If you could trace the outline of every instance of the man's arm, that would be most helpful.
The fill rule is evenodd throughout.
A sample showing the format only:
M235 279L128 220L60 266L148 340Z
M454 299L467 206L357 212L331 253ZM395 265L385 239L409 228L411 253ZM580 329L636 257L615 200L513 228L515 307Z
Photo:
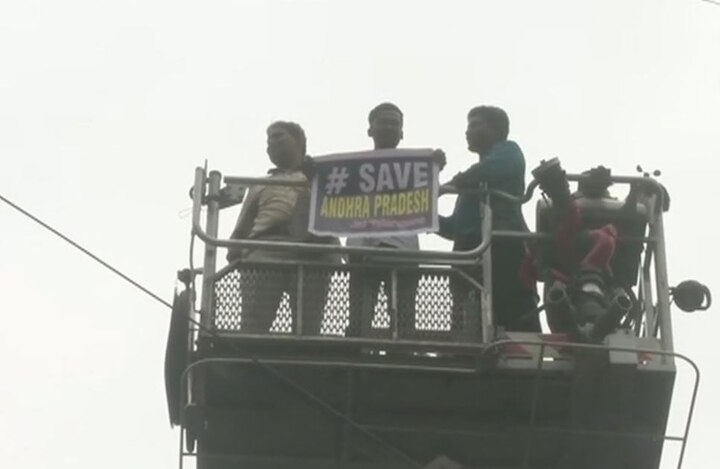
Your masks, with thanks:
M472 166L467 170L456 175L449 183L460 189L465 188L475 188L482 182L493 182L505 179L522 171L524 164L524 158L522 152L516 143L509 141L497 143L488 156L482 161Z
M257 212L257 195L254 187L249 190L244 201L234 229L229 239L242 239L247 237L251 230L253 225L253 221Z
M256 186L250 188L243 202L241 210L234 229L230 236L230 239L246 239L250 233L253 227L255 217L257 213L257 192L258 188ZM242 249L238 248L229 248L226 258L229 263L242 256Z
M455 222L455 216L454 212L452 215L447 217L443 216L439 216L439 229L437 234L445 239L453 241L456 235Z

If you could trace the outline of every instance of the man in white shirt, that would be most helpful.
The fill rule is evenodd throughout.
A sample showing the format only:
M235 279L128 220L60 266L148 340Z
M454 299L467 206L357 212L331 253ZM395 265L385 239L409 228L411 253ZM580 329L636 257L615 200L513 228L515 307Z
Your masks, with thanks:
M387 298L388 314L391 310L391 268L373 267L362 267L362 264L381 263L381 258L374 256L350 256L350 264L357 266L350 273L350 317L345 336L358 336L366 334L370 331L379 288L382 283ZM369 126L367 133L373 139L375 150L396 148L403 137L403 112L394 104L385 101L371 110L368 116ZM398 329L401 336L413 331L415 324L415 298L419 277L416 264L409 263L406 269L397 269L397 281ZM346 246L381 247L411 250L419 250L418 235L396 236L383 237L351 238L347 240ZM444 164L444 153L438 149L435 156L442 168Z

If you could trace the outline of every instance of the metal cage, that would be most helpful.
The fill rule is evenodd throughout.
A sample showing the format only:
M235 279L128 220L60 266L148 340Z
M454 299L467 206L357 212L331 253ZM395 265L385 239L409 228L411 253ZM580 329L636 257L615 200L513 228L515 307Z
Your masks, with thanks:
M564 335L513 332L497 327L493 316L491 242L501 238L547 239L548 233L521 233L493 230L488 197L513 197L486 190L483 206L483 244L468 252L421 251L281 242L219 239L218 224L221 210L240 201L241 187L250 184L298 184L290 181L227 177L197 168L193 193L193 234L203 241L204 258L198 311L193 300L180 313L198 325L187 332L189 358L180 381L181 395L178 402L182 438L180 460L194 455L203 469L245 468L323 468L372 469L432 466L433 455L466 460L471 467L557 468L567 451L599 452L608 447L630 449L635 467L657 468L665 440L682 444L677 468L681 466L700 375L695 363L673 350L662 213L662 191L651 178L613 177L614 183L643 183L652 189L642 203L648 215L646 232L619 241L640 247L631 289L638 301L621 328L600 345L570 343ZM233 247L382 257L386 263L356 265L309 262L237 262L217 269L217 249ZM696 378L683 436L664 435L678 360L691 366ZM609 420L599 419L593 400L612 407ZM599 388L618 393L620 404L597 398ZM453 294L453 285L462 284L470 294L463 298ZM532 182L525 197L516 203L529 201L536 186ZM207 207L204 227L201 208Z

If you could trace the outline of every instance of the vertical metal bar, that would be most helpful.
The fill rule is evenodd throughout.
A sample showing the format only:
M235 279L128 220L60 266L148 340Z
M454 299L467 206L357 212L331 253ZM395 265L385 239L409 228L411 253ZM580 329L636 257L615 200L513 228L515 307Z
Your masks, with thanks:
M355 402L354 398L355 378L356 369L348 368L346 375L346 387L345 414L351 419L355 419ZM344 421L342 425L342 433L340 445L339 457L340 461L347 462L349 459L349 452L352 427L348 422Z
M203 282L201 298L201 324L208 329L212 329L213 315L214 277L216 266L217 247L205 242L204 262L203 269ZM222 177L220 172L216 171L211 171L208 180L207 205L206 231L209 236L213 237L217 237L219 221L219 206L220 186Z
M653 331L655 331L657 319L653 301L653 297L651 277L651 270L650 272L652 254L654 246L648 243L648 246L641 272L641 278L642 298L644 306L643 308L645 316L645 337L653 337Z
M655 221L655 232L654 237L656 241L655 250L655 272L657 291L657 301L658 305L659 323L661 334L661 346L663 351L673 351L673 340L670 313L669 288L667 272L663 218L661 211L659 212ZM670 356L666 360L673 360Z
M646 276L642 269L640 271L640 276L638 284L638 300L641 310L636 319L636 323L634 325L634 335L637 337L648 337L648 328L646 327L648 319L652 306L647 300L648 290L648 286L646 280L645 281Z
M688 411L688 416L682 440L681 450L680 454L677 468L680 469L683 461L686 448L689 431L694 411L699 386L700 376L700 371L694 363L690 362L694 369L696 374L695 384L693 390L691 401Z
M184 452L183 448L184 432L184 426L181 422L180 428L179 435L180 433L179 446L179 462L178 460L179 466L178 464L179 469L183 469L184 463Z
M398 322L399 320L398 305L397 282L397 269L391 269L391 286L390 290L391 320L392 339L396 341L399 337L399 326Z
M492 210L490 206L489 195L486 195L485 201L481 205L480 209L482 212L482 233L483 239L490 239L490 244L481 257L483 276L482 283L484 288L481 295L482 300L481 307L481 316L482 338L483 343L489 343L493 340L495 332L494 329L493 308L492 293L493 289L492 270Z
M216 267L217 248L209 243L205 243L200 315L200 324L208 331L214 331L214 282ZM211 171L207 180L207 193L205 193L205 184L202 185L200 192L205 194L205 202L207 206L206 223L206 232L213 238L217 237L219 221L219 204L220 188L222 176L219 171ZM197 375L195 379L188 384L193 384L192 390L187 390L200 405L205 405L206 389L206 375L204 371ZM203 194L194 193L194 223L199 220L199 216L203 199L199 197ZM196 192L197 192L197 182L201 179L205 180L206 174L205 168L196 172ZM202 178L197 176L202 170Z
M187 319L191 325L188 329L188 335L186 345L186 349L188 354L186 357L191 360L196 351L196 342L199 332L196 327L192 326L192 322L197 318L194 317L195 313L194 290L190 290L188 293L190 302ZM185 383L183 383L181 377L181 387L184 384L186 391L184 394L185 399L182 399L183 394L181 391L181 398L179 402L179 415L182 415L184 408L193 398L192 390L193 388L192 374L188 373L185 379Z
M528 468L531 445L534 440L533 428L535 425L539 390L540 376L541 378L544 359L545 344L544 342L540 344L540 352L538 358L538 363L534 380L530 420L530 425L528 439L525 449L523 468Z
M304 293L304 267L302 264L298 264L296 300L295 308L296 312L295 316L296 318L296 335L300 336L303 335L304 313L303 315Z

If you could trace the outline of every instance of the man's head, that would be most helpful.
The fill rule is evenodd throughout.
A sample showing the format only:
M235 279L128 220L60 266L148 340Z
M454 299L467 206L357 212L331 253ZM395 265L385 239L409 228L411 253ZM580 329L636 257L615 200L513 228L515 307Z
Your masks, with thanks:
M373 140L375 145L375 149L389 149L396 148L403 137L403 114L399 108L394 104L387 102L380 104L371 110L368 116L369 125L368 134Z
M293 122L282 121L278 121L271 124L267 130L267 152L273 164L280 169L293 169L301 167L306 152L306 136L301 126Z
M473 152L481 154L488 151L495 143L506 140L509 132L509 120L505 111L497 107L491 106L477 106L470 110L468 114L468 124L466 132L466 138L469 150Z

